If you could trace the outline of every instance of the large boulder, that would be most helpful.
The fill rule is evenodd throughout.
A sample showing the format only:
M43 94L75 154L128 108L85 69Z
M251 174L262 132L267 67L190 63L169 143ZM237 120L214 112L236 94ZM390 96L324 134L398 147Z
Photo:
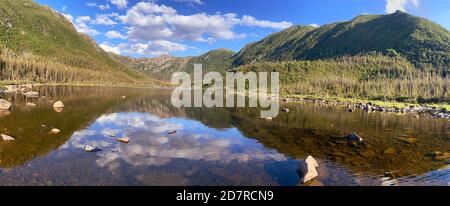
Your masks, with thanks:
M301 161L298 168L298 172L301 177L300 181L304 184L312 180L313 180L319 176L317 169L319 166L318 162L311 156L308 156L305 160Z
M11 103L3 99L0 99L0 110L9 110L11 107Z

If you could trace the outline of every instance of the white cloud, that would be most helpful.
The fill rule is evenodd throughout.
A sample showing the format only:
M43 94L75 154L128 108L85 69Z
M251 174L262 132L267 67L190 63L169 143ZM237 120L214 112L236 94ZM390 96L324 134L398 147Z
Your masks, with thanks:
M116 6L117 8L122 9L126 8L128 3L128 0L110 0L110 3Z
M126 39L126 36L122 35L120 32L114 31L109 31L105 33L105 36L110 39Z
M92 21L93 24L102 25L117 25L118 23L109 18L111 15L115 15L113 14L97 14L96 17L96 19Z
M66 12L68 8L66 5L64 5L61 10L62 12Z
M186 51L189 47L186 45L180 44L178 43L165 40L154 40L156 41L151 41L147 43L126 44L126 43L119 44L119 48L125 52L127 53L142 54L147 54L155 56L159 56L165 54L170 54L171 52L180 51Z
M115 47L110 45L106 42L103 43L99 45L103 50L107 51L105 52L110 52L120 55L120 51L119 47Z
M414 7L418 7L419 5L419 0L386 0L386 3L385 12L389 14L396 12L398 10L402 11L406 11L406 7L409 5Z
M309 24L309 26L316 27L316 28L320 27L320 25L313 23L311 24Z
M174 1L182 3L184 3L193 4L191 5L196 4L201 5L205 3L201 0L174 0Z
M102 10L106 10L110 9L110 8L109 4L104 4L106 5L101 5L97 6L100 7L98 8Z
M242 38L243 34L236 35L232 29L236 26L246 26L267 28L280 29L284 29L292 26L292 23L284 21L282 22L275 22L258 20L252 16L244 15L241 19L235 14L219 14L211 15L204 13L200 13L189 15L184 15L178 14L176 10L171 7L163 5L159 5L153 2L140 2L127 11L126 15L118 17L123 23L129 25L128 30L128 35L131 39L145 41L161 40L180 41L186 40L202 42L211 42L217 39L228 40L238 38Z
M240 21L242 25L251 26L253 26L265 28L284 29L285 29L292 26L292 23L284 21L282 22L278 22L264 21L258 20L251 16L245 15L241 18L243 19Z
M97 5L97 3L93 2L90 2L86 3L86 6L92 7L96 7Z
M98 35L101 33L96 30L92 28L91 28L87 25L93 20L88 16L78 16L73 22L74 25L78 32L84 33L93 36Z

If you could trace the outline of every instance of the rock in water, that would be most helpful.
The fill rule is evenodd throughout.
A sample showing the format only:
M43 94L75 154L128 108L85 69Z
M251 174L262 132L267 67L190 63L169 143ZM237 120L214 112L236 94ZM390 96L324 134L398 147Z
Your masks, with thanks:
M4 141L13 141L16 139L12 137L4 134L0 134L0 135Z
M32 107L36 106L36 104L35 103L27 102L27 104L25 105Z
M282 108L281 111L285 113L289 113L290 111L290 110L286 108Z
M62 101L58 101L54 103L53 106L55 108L64 108L64 105Z
M318 177L319 176L317 170L317 169L319 166L317 162L312 156L308 156L304 161L300 162L298 169L298 171L301 176L301 180L300 180L303 184L308 182Z
M10 115L12 113L8 110L0 110L0 118L5 117Z
M37 92L27 92L23 94L27 97L38 97L39 95L39 93Z
M0 99L0 110L9 110L11 107L11 103L3 99Z
M355 133L353 133L349 135L345 138L349 141L354 141L361 142L364 140Z
M128 137L123 137L125 138L117 138L116 140L123 143L128 144L130 141Z
M95 152L99 150L97 147L89 146L91 145L86 145L84 148L85 151L88 152Z
M59 129L53 128L55 129L50 130L49 133L50 134L57 134L61 132Z

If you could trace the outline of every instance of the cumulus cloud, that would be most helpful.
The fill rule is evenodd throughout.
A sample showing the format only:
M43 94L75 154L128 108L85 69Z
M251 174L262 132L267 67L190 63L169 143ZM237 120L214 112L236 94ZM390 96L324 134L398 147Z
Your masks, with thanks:
M127 8L128 0L110 0L110 3L114 5L118 8L120 9Z
M309 24L309 26L316 27L316 28L320 27L320 25L313 23L314 24Z
M112 46L110 45L106 42L103 43L99 45L103 50L107 52L111 52L119 55L121 54L120 52L120 48L118 47Z
M244 26L279 29L284 29L293 25L289 22L275 22L258 20L252 16L244 15L241 19L235 14L217 14L211 15L204 13L200 13L189 15L180 15L174 8L163 5L159 5L153 2L140 2L127 11L126 15L118 17L124 24L131 25L128 29L128 36L135 40L142 40L146 41L159 40L187 40L201 42L210 42L217 39L226 40L243 37L240 35L236 35L233 30L236 25Z
M78 32L84 33L93 36L95 36L100 34L101 33L94 29L89 27L88 24L93 20L88 16L78 16L73 22L74 25Z
M126 39L126 36L122 35L120 32L116 31L109 31L105 33L105 36L110 39Z
M96 19L92 21L93 24L102 25L116 25L119 24L110 18L110 17L116 15L114 14L97 14L96 17Z
M171 52L182 51L186 51L189 47L186 45L178 43L165 40L155 40L147 43L141 43L129 44L125 43L119 44L119 48L125 52L127 53L136 54L149 54L155 56L159 56L165 54L170 54Z
M419 0L386 0L386 3L385 12L389 14L396 12L398 10L402 11L406 11L406 7L409 5L415 7L419 6Z

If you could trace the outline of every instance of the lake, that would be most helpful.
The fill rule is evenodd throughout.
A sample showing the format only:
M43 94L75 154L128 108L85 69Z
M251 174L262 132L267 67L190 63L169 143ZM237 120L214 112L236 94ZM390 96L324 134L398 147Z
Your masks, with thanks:
M283 108L289 108L290 113L282 113L271 121L259 118L260 108L176 108L171 105L169 89L132 89L120 88L47 86L34 89L41 95L37 98L28 98L19 94L7 94L4 98L14 103L10 113L0 112L0 133L16 137L15 141L10 142L0 141L0 185L92 185L213 186L300 186L297 168L300 161L312 154L319 162L319 178L306 185L437 185L448 186L450 182L450 169L448 160L434 157L429 153L437 151L450 152L450 121L445 119L416 119L411 115L380 113L368 113L363 111L347 112L345 107L300 103L281 104ZM356 146L345 141L344 136L357 132L364 140L364 144ZM65 110L53 110L52 103L58 100L64 101ZM101 151L84 152L85 145L97 146ZM114 138L129 137L130 143L125 145ZM61 130L60 134L49 134L52 128ZM413 144L403 141L409 138L414 138ZM36 106L26 106L26 102L34 102ZM168 131L177 131L171 135Z

